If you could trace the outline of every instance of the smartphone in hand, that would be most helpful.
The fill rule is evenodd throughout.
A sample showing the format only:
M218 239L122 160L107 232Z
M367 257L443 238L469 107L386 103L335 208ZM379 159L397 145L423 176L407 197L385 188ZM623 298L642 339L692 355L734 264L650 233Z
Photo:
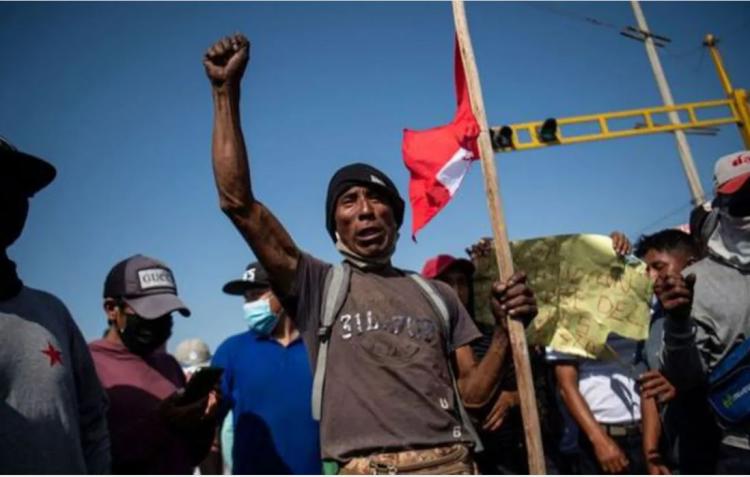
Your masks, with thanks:
M197 401L207 396L212 389L214 389L219 382L223 373L223 368L209 366L200 368L194 372L187 384L181 397L180 401L185 404Z

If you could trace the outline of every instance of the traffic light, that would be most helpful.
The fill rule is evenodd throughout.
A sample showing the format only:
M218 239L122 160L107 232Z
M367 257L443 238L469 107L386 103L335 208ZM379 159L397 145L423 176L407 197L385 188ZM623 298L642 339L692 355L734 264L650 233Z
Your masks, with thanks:
M494 150L502 150L514 147L513 140L513 131L511 127L507 126L503 126L498 129L491 129L490 133L492 145Z
M543 123L538 133L539 140L544 143L550 143L558 141L557 132L558 125L556 119L552 118L547 118Z

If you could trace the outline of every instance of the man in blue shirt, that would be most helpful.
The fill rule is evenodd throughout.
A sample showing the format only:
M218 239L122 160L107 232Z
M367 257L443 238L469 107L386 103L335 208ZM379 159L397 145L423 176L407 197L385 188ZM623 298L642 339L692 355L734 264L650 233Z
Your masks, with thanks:
M241 279L228 282L223 289L225 293L244 296L243 314L249 330L226 339L218 348L212 362L213 366L224 368L221 389L223 398L222 415L230 411L234 432L232 451L232 474L321 474L318 424L312 419L310 401L312 377L306 352L298 331L286 314L271 290L266 272L259 263L250 263Z

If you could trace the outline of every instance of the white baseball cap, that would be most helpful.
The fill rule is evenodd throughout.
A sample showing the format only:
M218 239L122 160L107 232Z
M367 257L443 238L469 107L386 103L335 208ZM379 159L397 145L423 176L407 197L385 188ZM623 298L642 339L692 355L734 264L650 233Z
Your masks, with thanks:
M182 367L199 367L209 365L212 357L209 347L205 342L197 338L183 340L176 348L175 357Z
M740 151L724 156L716 161L714 173L714 183L717 194L731 195L738 191L750 177L750 151Z

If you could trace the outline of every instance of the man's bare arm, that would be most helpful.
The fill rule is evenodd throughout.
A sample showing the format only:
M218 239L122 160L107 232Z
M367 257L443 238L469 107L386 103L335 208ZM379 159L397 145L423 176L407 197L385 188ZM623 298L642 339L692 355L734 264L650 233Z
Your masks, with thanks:
M661 422L657 405L656 398L642 396L641 403L642 425L642 447L647 468L649 475L668 475L671 473L668 468L664 463L659 448L662 430Z
M207 75L211 81L214 107L214 121L212 143L212 157L214 174L221 207L247 242L268 273L272 283L282 292L288 292L291 288L300 252L283 226L265 206L255 199L252 190L248 157L241 128L239 107L240 93L240 83L249 58L250 44L244 36L238 34L221 39L207 51L203 61Z
M496 328L489 348L481 361L477 362L472 349L468 344L455 350L455 363L459 371L457 378L459 390L465 406L470 409L479 409L484 407L496 396L498 387L506 367L504 366L507 354L509 341L507 334Z
M537 315L537 308L536 301L532 291L526 284L526 275L519 271L506 282L493 284L491 304L493 315L497 324L489 349L481 361L477 363L469 345L457 349L455 355L456 364L458 369L458 383L462 398L466 406L470 408L484 407L495 395L502 374L509 346L509 338L507 332L507 320L509 316L513 319L518 319L527 324Z
M619 473L624 471L628 465L628 459L617 444L604 430L595 419L588 405L579 390L577 364L555 364L555 373L561 397L570 414L593 446L599 464L606 473Z

